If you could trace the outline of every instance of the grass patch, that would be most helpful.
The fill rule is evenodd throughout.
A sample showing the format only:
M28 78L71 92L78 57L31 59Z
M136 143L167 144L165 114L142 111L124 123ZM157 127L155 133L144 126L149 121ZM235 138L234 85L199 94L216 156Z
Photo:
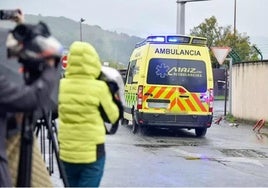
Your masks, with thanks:
M233 123L237 122L237 120L233 115L229 114L227 114L225 118L228 122Z
M225 118L226 120L227 121L231 123L242 123L246 124L253 125L258 121L254 120L244 119L237 118L230 114L227 114ZM265 123L265 126L267 126L267 123Z

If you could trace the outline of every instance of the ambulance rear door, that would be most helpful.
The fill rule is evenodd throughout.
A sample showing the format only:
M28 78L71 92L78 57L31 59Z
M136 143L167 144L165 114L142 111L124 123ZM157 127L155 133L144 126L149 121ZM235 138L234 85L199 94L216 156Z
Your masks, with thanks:
M144 89L144 93L145 111L149 112L153 110L160 113L181 114L207 114L209 106L206 100L208 94L207 91L207 80L206 63L201 60L179 59L163 58L157 57L149 60L146 85Z

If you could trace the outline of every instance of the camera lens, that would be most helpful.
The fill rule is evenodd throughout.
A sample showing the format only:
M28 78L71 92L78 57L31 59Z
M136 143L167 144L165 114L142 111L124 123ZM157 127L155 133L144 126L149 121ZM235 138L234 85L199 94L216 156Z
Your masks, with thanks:
M12 32L14 36L15 39L19 41L22 41L26 39L29 34L29 30L27 26L25 25L18 25Z

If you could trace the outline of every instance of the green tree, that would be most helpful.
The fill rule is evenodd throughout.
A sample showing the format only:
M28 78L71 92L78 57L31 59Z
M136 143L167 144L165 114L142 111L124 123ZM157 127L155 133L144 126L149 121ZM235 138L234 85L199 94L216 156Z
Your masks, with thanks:
M239 56L242 62L243 61L258 60L258 54L251 43L250 42L250 37L246 35L246 33L241 34L236 31L235 34L232 31L231 26L222 27L218 25L217 20L214 15L211 17L205 20L205 21L197 26L190 30L190 34L195 36L206 37L208 41L208 46L209 48L213 46L228 46L232 48ZM212 53L210 50L210 52L212 63L214 68L219 66L216 59Z

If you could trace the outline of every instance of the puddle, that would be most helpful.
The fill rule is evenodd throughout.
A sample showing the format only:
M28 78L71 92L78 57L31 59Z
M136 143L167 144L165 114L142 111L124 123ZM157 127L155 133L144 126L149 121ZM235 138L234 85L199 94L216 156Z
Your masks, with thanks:
M227 165L229 163L243 163L252 164L263 167L265 166L258 160L249 158L239 157L227 157L221 158L205 157L185 157L186 160L203 160L212 161L220 163L224 165Z
M246 157L237 156L233 156L229 157L230 156L224 157L218 157L210 156L205 154L199 153L192 153L185 151L182 150L178 151L180 153L180 157L182 157L187 160L201 160L217 162L224 165L228 165L230 163L243 163L252 164L263 167L264 166L258 159ZM264 153L253 150L242 150L243 155L245 155L245 153L250 153L250 156L253 156L252 152L259 156L259 158L267 158L267 157ZM229 153L234 153L234 150L232 149L227 149L228 151L225 150L224 152ZM241 150L238 151L241 152Z
M197 142L184 142L184 141L177 143L178 142L174 143L167 143L166 141L160 140L156 142L160 144L136 144L134 145L138 147L149 148L156 148L154 149L161 148L177 147L182 146L198 146L201 144Z
M226 155L226 156L231 157L240 157L257 158L268 158L267 154L263 152L251 149L220 149L219 151Z
M176 147L181 146L183 145L175 144L136 144L134 145L138 147L149 148L157 148L155 149L159 148L163 148Z
M167 142L166 140L158 140L155 142L160 143L165 143L168 144L173 145L177 146L175 145L184 146L200 146L201 145L200 142L186 141L176 141L176 143L170 144L170 141Z

